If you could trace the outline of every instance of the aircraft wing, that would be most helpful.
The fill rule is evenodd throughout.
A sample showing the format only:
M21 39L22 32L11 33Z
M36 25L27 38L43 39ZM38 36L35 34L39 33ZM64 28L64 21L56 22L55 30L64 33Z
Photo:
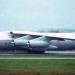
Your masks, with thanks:
M22 37L29 36L33 38L33 39L36 38L43 37L47 38L51 40L62 40L66 39L71 40L75 40L75 33L46 33L34 32L22 31L13 31L12 34L13 32L13 36L14 34L16 38L21 38Z

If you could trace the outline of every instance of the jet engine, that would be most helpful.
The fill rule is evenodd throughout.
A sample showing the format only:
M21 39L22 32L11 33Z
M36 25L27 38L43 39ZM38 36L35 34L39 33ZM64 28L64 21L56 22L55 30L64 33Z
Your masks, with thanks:
M14 42L16 47L17 47L21 48L26 49L32 52L34 51L39 52L44 52L46 48L47 48L49 44L47 40L46 42L47 38L43 37L35 38L36 39L31 39L31 40L26 37L28 36L26 36L23 38L15 39ZM28 39L25 39L26 38Z
M30 35L26 35L28 36L19 37L21 38L14 39L14 42L16 46L25 46L26 44L26 42L27 44L29 40L36 38L37 37L33 37Z
M40 37L29 41L29 48L31 48L31 50L36 51L45 51L45 50L48 46L49 45L48 40L48 38L44 37Z

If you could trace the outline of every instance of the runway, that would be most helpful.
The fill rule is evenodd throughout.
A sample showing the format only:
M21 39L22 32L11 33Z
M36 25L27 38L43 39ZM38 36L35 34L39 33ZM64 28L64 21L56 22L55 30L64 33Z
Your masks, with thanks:
M47 51L43 54L26 54L22 53L24 54L11 53L0 53L0 59L75 59L75 51Z
M61 57L57 58L36 58L38 57L30 58L16 58L18 57L14 58L13 57L11 58L0 58L1 59L36 59L34 60L39 59L58 59L56 60L61 59L66 59L64 60L69 59L75 59L75 58L59 58Z
M75 50L71 51L67 50L68 51L45 51L45 53L56 54L68 55L75 55Z

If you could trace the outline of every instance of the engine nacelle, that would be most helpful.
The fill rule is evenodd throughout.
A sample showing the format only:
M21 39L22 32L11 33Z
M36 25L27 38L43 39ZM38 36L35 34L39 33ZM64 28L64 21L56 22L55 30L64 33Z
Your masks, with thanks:
M43 48L48 46L48 43L45 41L35 40L31 40L29 41L32 48L33 47L39 47Z
M25 40L14 40L15 45L20 46L26 46L24 45L28 42Z
M26 36L25 36L18 38L14 40L15 45L20 47L23 46L21 47L26 47L29 40L33 39L33 37L29 35L28 35Z

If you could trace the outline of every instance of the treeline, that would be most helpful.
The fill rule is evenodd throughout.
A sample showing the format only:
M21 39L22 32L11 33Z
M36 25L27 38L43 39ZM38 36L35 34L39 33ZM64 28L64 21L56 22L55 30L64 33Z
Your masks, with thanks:
M37 32L45 32L56 33L62 33L62 32L66 33L75 32L75 29L51 29L47 30L40 30Z

